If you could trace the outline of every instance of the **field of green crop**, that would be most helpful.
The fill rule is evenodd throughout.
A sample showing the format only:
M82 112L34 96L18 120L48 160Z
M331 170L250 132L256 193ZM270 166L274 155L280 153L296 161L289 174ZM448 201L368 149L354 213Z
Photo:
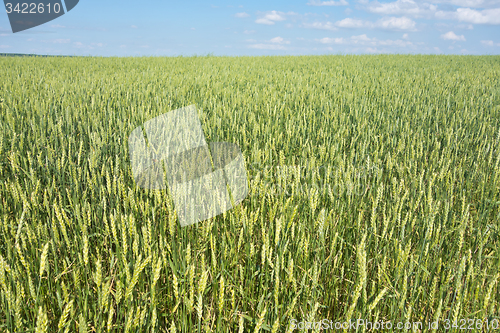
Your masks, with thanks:
M0 58L0 287L0 330L15 332L289 332L301 322L326 320L341 323L362 319L374 323L418 323L407 331L428 331L428 322L439 321L439 331L473 327L477 331L495 328L500 319L500 57L393 55L359 56L341 55L290 57L62 58ZM128 134L145 121L172 110L196 103L207 140L237 143L245 156L249 179L249 195L237 208L204 222L181 228L167 191L141 189L134 184L128 150ZM357 332L372 331L360 325Z

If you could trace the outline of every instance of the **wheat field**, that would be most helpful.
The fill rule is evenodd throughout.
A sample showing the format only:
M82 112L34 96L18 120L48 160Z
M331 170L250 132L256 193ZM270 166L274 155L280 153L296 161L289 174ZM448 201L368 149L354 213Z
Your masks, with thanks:
M377 55L373 56L336 55L332 56L274 57L74 58L0 57L0 329L9 332L293 332L292 320L314 322L324 319L340 322L361 319L377 322L423 322L439 321L441 332L447 322L457 331L463 320L474 320L474 331L486 331L500 320L500 253L500 56ZM248 198L232 210L206 221L181 229L169 191L141 189L134 184L126 139L133 129L155 116L196 103L207 140L237 143L245 157L249 182ZM356 332L373 331L367 327L357 327ZM413 327L405 331L422 331Z

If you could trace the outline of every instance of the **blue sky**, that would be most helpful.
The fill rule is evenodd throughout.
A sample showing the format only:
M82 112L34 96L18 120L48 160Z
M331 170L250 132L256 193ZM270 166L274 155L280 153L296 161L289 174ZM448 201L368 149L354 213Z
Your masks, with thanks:
M354 0L224 1L110 1L81 0L75 8L61 17L37 27L13 34L5 10L0 16L0 53L28 53L58 55L136 56L218 55L290 55L323 54L417 53L424 54L500 54L500 0Z

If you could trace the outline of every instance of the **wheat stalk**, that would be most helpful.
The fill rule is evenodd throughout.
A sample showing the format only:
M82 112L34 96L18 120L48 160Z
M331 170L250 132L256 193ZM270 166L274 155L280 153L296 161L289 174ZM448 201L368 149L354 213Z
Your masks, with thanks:
M61 331L66 324L73 307L74 300L71 300L65 307L59 321L58 326L59 331Z
M260 332L262 326L265 318L265 316L267 312L267 308L266 306L259 316L259 319L255 328L254 333L256 333Z
M244 321L243 316L239 316L239 325L238 323L239 328L238 333L244 333Z
M355 287L354 294L351 304L346 315L346 321L349 322L351 318L360 296L365 284L367 275L366 270L366 255L365 246L366 234L364 234L362 239L360 243L358 244L357 249L358 272L359 276L358 281Z
M46 313L42 308L40 305L38 312L36 328L35 332L38 333L46 333L49 325L48 318Z
M131 281L130 281L125 293L125 299L127 300L131 296L133 289L137 283L139 276L143 269L144 269L151 259L150 255L149 257L148 257L141 262L140 261L140 256L139 258L134 269L134 273L132 277Z
M108 318L106 327L108 332L110 332L112 330L113 326L113 317L115 312L114 308L115 307L111 304L108 315Z
M42 251L40 262L40 267L39 274L40 278L42 277L45 270L46 270L47 264L47 259L49 247L49 243L51 242L47 242L44 246L43 250Z
M225 300L224 296L225 288L225 283L224 278L222 275L219 282L220 286L219 293L218 306L219 314L222 314L222 311L224 306Z

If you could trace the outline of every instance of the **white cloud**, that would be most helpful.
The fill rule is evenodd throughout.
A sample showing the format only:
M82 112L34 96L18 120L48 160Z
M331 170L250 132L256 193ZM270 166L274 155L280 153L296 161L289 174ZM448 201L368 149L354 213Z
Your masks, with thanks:
M485 24L500 25L500 8L480 10L480 11L468 8L459 8L454 12L444 11L440 11L436 12L436 18L443 19L454 19L459 21L464 22L475 24Z
M416 23L412 20L406 17L389 17L381 19L376 22L372 22L358 19L348 18L338 21L333 24L331 22L321 23L322 22L308 23L302 25L307 28L311 28L325 30L335 31L339 28L377 28L387 30L410 30L414 32Z
M72 40L68 39L56 39L52 41L54 42L52 43L64 44L68 43Z
M245 12L239 12L241 13L237 13L236 12L235 17L240 18L245 18L251 16Z
M346 15L348 15L352 13L352 10L350 8L346 8L344 12L345 12Z
M338 30L334 25L333 23L329 22L324 23L320 22L315 22L313 23L304 23L303 27L304 26L306 28L311 28L315 29L324 30L334 31Z
M388 18L382 19L377 22L377 26L384 29L393 30L413 30L415 29L415 25L416 23L412 20L406 17L392 17Z
M408 41L404 41L399 39L397 40L387 40L373 41L378 45L391 46L404 47L413 45L413 43Z
M430 16L434 14L437 10L437 6L432 4L426 3L418 3L413 0L397 0L393 2L381 3L376 0L368 4L367 8L370 12L379 14L384 15L407 15L415 17L419 17Z
M372 39L368 38L366 34L361 34L363 35L356 36L352 36L351 39L352 41L353 39L354 43L362 42L370 42L371 40Z
M355 19L347 18L344 19L335 23L335 24L337 27L346 28L359 28L367 26L369 23L370 22Z
M338 21L333 24L331 22L321 23L322 22L308 23L304 24L304 28L310 28L326 30L335 31L339 28L357 29L362 28L368 28L373 29L375 28L387 30L409 30L416 31L415 27L416 23L412 20L408 18L403 16L404 17L389 17L381 19L376 22L373 22L356 19L348 18Z
M3 36L1 37L6 36L9 34L3 33L1 33L0 36Z
M402 38L404 39L408 39L408 34L406 33L404 34L403 34Z
M319 40L317 40L321 43L326 44L342 44L346 43L346 40L343 38L342 37L338 38L330 38L326 37Z
M247 39L244 41L252 43L256 42L256 40L254 39Z
M495 43L491 40L481 40L481 43L486 46L500 46L500 43Z
M475 8L498 8L500 5L500 0L433 0L432 2L436 4L447 4L456 6L460 7Z
M131 28L137 29L138 27L135 25L131 25Z
M244 32L242 33L247 34L252 34L256 32L255 30L244 30Z
M272 20L271 20L264 18L260 18L255 21L255 23L269 25L273 25L276 23Z
M94 47L91 45L97 45L96 43L92 43L89 45L87 45L81 42L73 42L74 47L78 48L79 49L94 50Z
M0 49L10 48L10 46L8 45L0 45Z
M268 50L283 50L287 49L282 45L272 44L253 44L248 46L250 48Z
M438 48L440 47L434 47L434 49L436 52L440 52L442 51Z
M345 0L333 1L324 1L314 0L310 0L310 2L306 4L312 6L346 6L350 4Z
M405 47L415 45L409 41L404 41L399 39L397 40L379 40L376 38L370 38L365 34L353 36L347 39L341 38L343 37L337 38L328 38L328 37L317 40L319 42L325 44L342 44L359 45L374 46L372 47L381 46L390 46Z
M272 43L283 44L290 44L290 41L287 41L282 38L283 37L278 36L278 37L273 38L269 41Z
M274 22L283 21L287 18L285 17L286 13L280 12L274 10L263 14L265 15L261 17L256 20L255 23L269 25L273 25L276 23Z
M251 48L259 49L276 50L284 50L287 48L283 45L290 44L290 41L286 40L279 36L271 39L265 43L261 43L249 45L248 47ZM253 40L246 40L249 41L255 41Z
M446 33L441 35L441 38L445 40L463 41L467 41L466 40L464 36L464 35L457 36L453 31L450 31Z

